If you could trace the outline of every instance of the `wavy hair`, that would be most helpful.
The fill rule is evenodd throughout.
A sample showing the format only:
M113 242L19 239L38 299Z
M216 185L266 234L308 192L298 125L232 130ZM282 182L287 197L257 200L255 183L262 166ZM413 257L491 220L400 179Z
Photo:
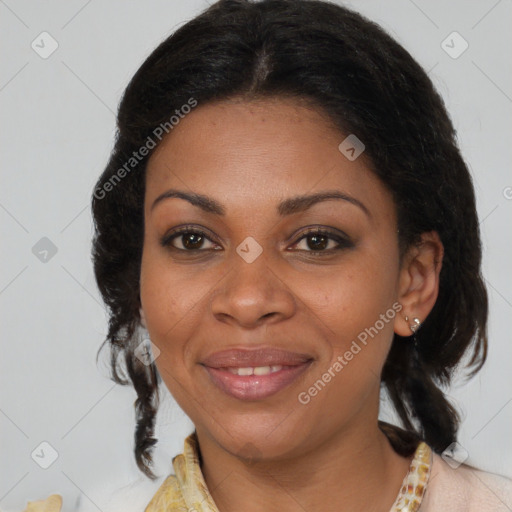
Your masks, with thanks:
M440 388L449 384L459 361L469 352L470 377L481 368L487 356L487 294L481 273L481 245L472 178L457 146L456 134L441 98L426 73L409 53L376 24L343 6L316 0L220 0L165 39L148 57L130 81L119 104L116 139L107 165L97 183L91 200L95 231L92 252L96 281L109 312L108 334L98 353L108 343L113 380L124 385L131 383L137 392L136 409L135 456L139 468L150 478L156 478L151 470L154 427L158 406L159 375L155 363L145 365L134 353L138 343L140 297L139 282L144 226L145 167L149 156L139 152L176 111L193 98L200 104L226 99L290 98L307 102L323 113L343 134L355 133L364 142L372 171L392 193L397 212L401 256L424 232L437 231L445 248L437 302L417 333L417 358L409 340L396 335L382 373L382 381L405 428L411 436L425 440L437 452L441 452L456 439L460 418ZM121 366L123 358L127 375Z

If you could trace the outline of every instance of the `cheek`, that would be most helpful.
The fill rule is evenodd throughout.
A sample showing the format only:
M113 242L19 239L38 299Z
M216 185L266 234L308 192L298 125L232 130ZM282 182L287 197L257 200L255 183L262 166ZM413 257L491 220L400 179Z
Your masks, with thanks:
M317 314L330 329L343 338L355 336L362 330L373 325L392 305L396 297L396 289L398 273L392 269L397 266L386 262L381 258L375 258L363 256L358 256L341 268L337 268L325 276L303 275L299 277L300 286L297 291L303 302Z
M197 332L201 317L202 300L207 296L208 286L203 279L194 278L182 269L178 272L166 259L147 251L142 260L141 271L141 301L145 312L147 328L151 341L161 350L155 362L158 371L170 393L188 417L195 422L201 420L204 410L196 410L197 399L191 400L191 395L198 397L201 393L194 389L195 384L191 376L194 370L190 366L191 357L189 342Z
M390 272L383 272L383 268L376 267L374 261L366 266L360 258L356 269L320 283L316 282L316 289L309 297L317 302L308 303L322 323L328 327L327 349L322 352L325 356L305 384L299 399L300 405L308 401L309 413L323 417L327 414L337 421L345 421L367 403L368 397L378 393L380 386L380 376L393 336L393 323L396 312L393 308L394 298L392 281L389 276Z
M329 278L304 283L313 291L305 301L314 311L315 315L328 327L328 360L319 367L317 378L330 369L330 373L336 375L332 380L334 385L328 385L333 390L348 387L354 396L361 396L376 385L393 338L396 298L396 284L398 276L397 264L392 253L384 254L375 251L361 254L346 264L342 271L333 272ZM337 362L336 368L332 366Z
M187 271L176 272L166 258L149 249L144 251L141 264L140 294L148 331L152 340L160 349L164 353L178 348L181 340L186 336L186 332L182 330L193 320L201 300L207 292L208 287L204 280L194 279L187 275ZM169 343L170 339L174 343Z

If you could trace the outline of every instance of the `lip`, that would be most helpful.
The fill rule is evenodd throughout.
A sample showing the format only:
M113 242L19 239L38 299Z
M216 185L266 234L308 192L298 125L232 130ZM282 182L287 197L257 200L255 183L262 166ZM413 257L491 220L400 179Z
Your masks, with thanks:
M215 386L228 395L241 400L261 400L273 395L287 387L308 369L313 361L312 357L306 354L295 353L273 348L264 348L260 349L234 349L218 352L209 356L201 363ZM278 366L283 366L281 370L264 375L258 375L242 376L231 373L227 368L238 368L268 366Z
M265 375L240 376L232 373L226 369L214 368L206 366L205 367L212 381L220 390L233 397L242 400L260 400L275 394L288 386L300 376L311 365L311 361L293 366L284 366L281 370Z
M275 365L292 366L297 366L307 362L313 359L310 355L302 353L292 352L270 347L264 347L256 349L230 349L213 353L203 360L201 364L211 368L246 367L269 366Z

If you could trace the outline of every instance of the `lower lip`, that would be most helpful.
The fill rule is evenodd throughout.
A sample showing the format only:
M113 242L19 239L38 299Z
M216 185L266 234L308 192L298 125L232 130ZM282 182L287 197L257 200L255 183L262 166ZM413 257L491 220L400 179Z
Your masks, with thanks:
M227 370L204 366L213 382L217 387L227 394L235 398L242 400L260 400L268 397L280 391L288 386L300 376L309 366L311 361L295 366L286 366L279 371L263 375L240 376L232 373Z

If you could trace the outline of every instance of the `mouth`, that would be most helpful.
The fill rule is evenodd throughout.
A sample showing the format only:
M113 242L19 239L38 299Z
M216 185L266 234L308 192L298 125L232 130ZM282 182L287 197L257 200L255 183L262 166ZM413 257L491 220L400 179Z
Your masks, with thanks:
M289 386L301 375L306 371L313 361L312 356L273 349L246 350L230 350L216 353L209 357L201 364L205 369L214 385L229 396L242 400L262 400L275 394Z

